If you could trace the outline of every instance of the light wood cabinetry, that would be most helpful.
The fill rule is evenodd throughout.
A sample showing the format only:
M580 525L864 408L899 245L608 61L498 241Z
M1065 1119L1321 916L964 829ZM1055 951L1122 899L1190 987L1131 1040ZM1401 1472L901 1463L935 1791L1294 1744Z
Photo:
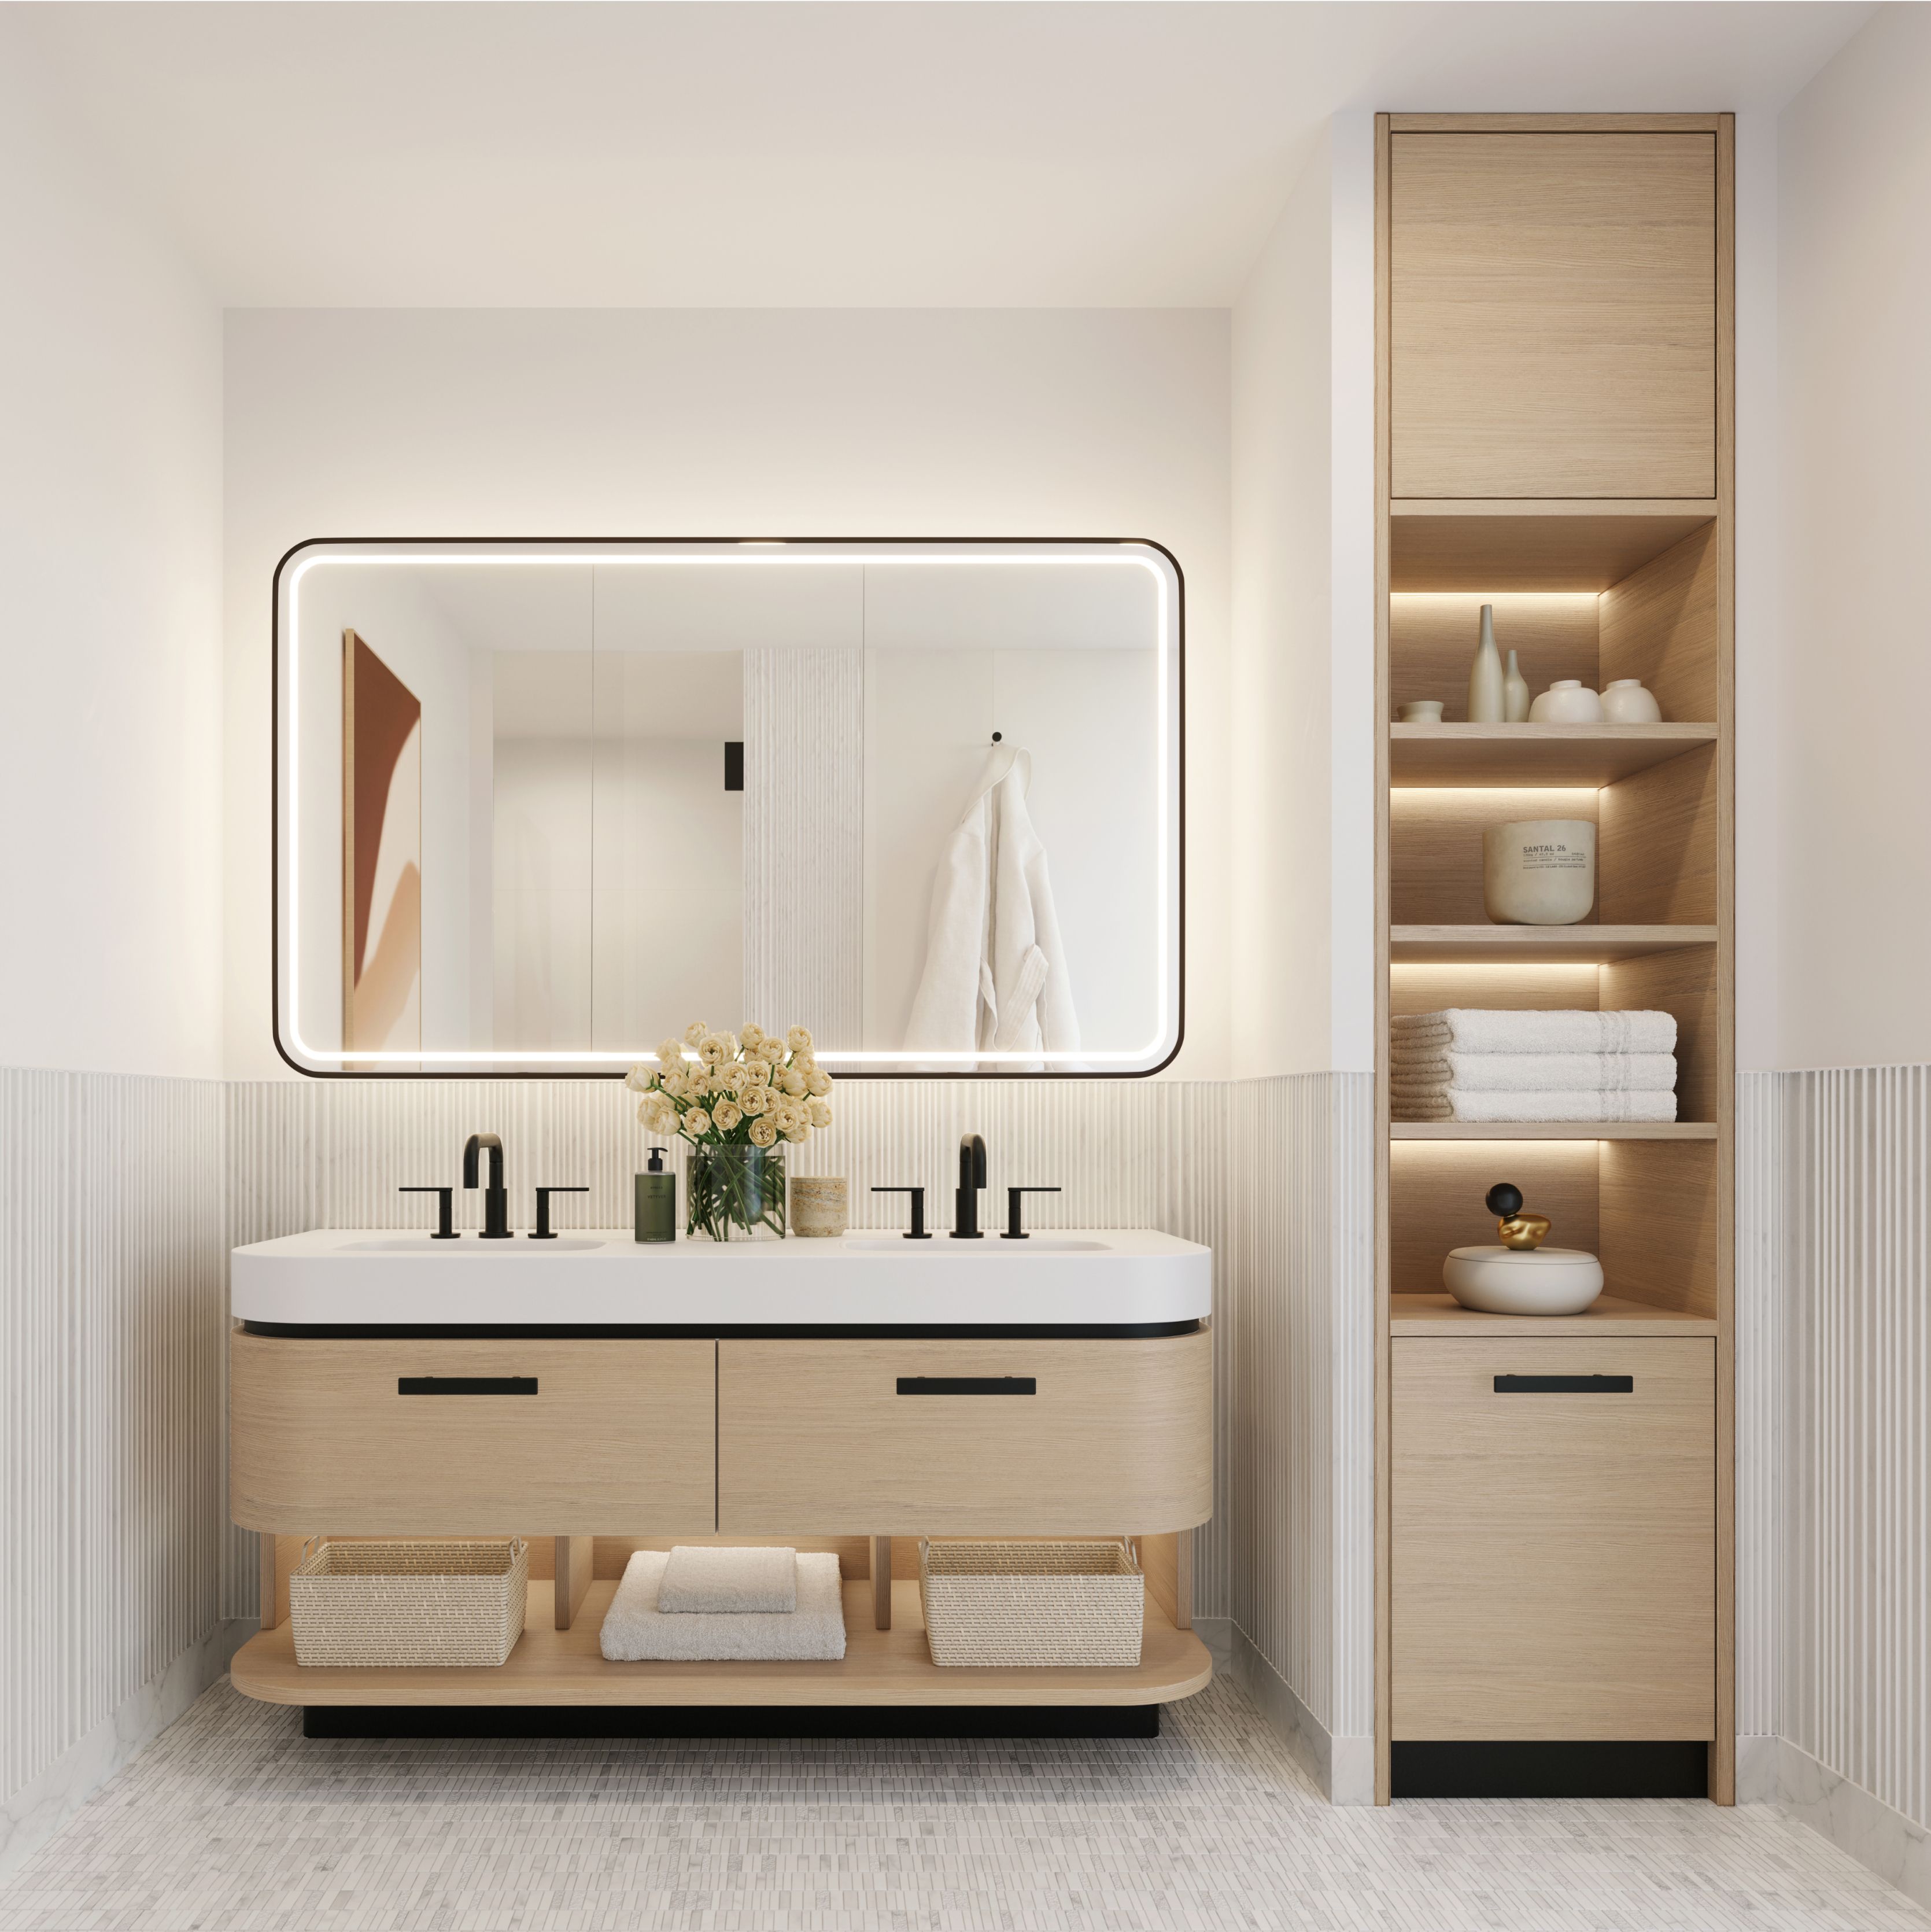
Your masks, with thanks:
M1378 126L1378 697L1380 709L1378 1019L1384 1030L1378 1112L1377 1796L1386 1802L1396 1740L1707 1739L1711 1796L1733 1798L1732 1308L1734 430L1731 116L1381 116ZM1389 1018L1450 1007L1666 1010L1678 1021L1677 1120L1664 1124L1396 1121L1385 1076ZM1511 1323L1440 1306L1441 1262L1449 1248L1495 1240L1483 1196L1504 1179L1555 1221L1554 1241L1600 1254L1608 1286L1596 1327ZM1481 834L1489 824L1527 818L1588 818L1598 825L1597 899L1584 922L1551 929L1489 925L1483 905ZM1467 674L1484 602L1534 692L1564 677L1596 688L1637 676L1657 695L1666 722L1647 727L1510 727L1467 722ZM1482 1394L1455 1350L1550 1348L1663 1351L1625 1406L1547 1410ZM1440 726L1397 725L1396 707L1420 698L1445 700ZM1659 1495L1651 1553L1628 1498ZM1469 1630L1506 1632L1504 1650L1470 1646Z
M1717 137L1710 131L1393 131L1389 147L1393 494L1397 498L1711 499L1716 495Z
M520 1526L572 1535L633 1527L667 1533L708 1532L714 1526L714 1344L708 1340L336 1340L235 1334L231 1340L230 1514L245 1528L381 1535L490 1534ZM460 1390L525 1384L520 1393L405 1393L426 1382Z
M1393 1736L1394 1739L1710 1739L1715 1735L1714 1340L1606 1338L1572 1334L1546 1340L1484 1334L1476 1338L1399 1338L1393 1342Z
M863 1524L888 1535L1091 1533L1099 1526L1130 1523L1150 1533L1191 1528L1212 1513L1210 1339L1205 1331L1171 1337L982 1341L724 1340L719 1343L718 1510L721 1530L766 1534L805 1520L833 1529Z

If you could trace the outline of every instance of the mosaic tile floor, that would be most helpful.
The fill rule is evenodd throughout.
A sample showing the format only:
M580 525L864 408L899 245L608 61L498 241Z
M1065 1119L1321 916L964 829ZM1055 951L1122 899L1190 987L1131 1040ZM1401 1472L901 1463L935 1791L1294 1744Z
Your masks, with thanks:
M296 1714L251 1703L221 1684L106 1787L0 1892L0 1932L1186 1932L1188 1928L1349 1932L1927 1932L1931 1918L1813 1833L1768 1807L1723 1811L1701 1803L1414 1802L1379 1811L1329 1808L1239 1688L1225 1681L1171 1714L1165 1735L1152 1742L304 1742Z

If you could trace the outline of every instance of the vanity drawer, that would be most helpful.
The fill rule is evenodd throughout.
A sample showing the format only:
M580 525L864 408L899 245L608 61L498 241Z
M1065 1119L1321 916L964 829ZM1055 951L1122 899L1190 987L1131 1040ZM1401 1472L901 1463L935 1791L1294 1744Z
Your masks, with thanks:
M238 1330L232 1336L230 1506L237 1523L259 1529L376 1534L707 1533L714 1527L715 1343L707 1340L319 1340L253 1336Z
M724 1340L718 1346L718 1524L721 1532L778 1534L808 1527L820 1533L1039 1534L1167 1532L1203 1522L1212 1510L1210 1336L1204 1331L1168 1337L1047 1340Z
M1404 1740L1708 1740L1715 1730L1716 1546L1714 1340L1709 1339L1551 1339L1403 1338L1392 1342L1393 1737Z

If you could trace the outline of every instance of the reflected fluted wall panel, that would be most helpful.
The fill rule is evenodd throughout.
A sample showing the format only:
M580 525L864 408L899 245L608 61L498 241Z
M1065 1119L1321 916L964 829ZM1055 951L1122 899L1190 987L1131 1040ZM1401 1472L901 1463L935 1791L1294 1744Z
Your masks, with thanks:
M0 1594L0 1785L10 1798L214 1628L225 1516L220 1444L225 1353L223 1099L219 1083L144 1077L0 1069L0 1518L4 1520L6 1587Z

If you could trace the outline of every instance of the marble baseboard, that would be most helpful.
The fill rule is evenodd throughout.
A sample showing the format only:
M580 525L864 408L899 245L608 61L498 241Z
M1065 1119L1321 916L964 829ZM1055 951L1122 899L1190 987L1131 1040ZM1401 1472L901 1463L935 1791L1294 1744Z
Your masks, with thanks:
M0 1882L20 1865L105 1783L133 1760L226 1674L233 1654L259 1627L256 1619L223 1619L136 1692L0 1805Z
M1788 1739L1778 1738L1777 1798L1781 1807L1922 1906L1931 1910L1931 1832L1862 1787L1839 1775Z
M1783 1741L1771 1733L1738 1734L1735 1743L1735 1798L1738 1804L1775 1803L1779 1800L1780 1753Z
M1280 1735L1332 1804L1372 1805L1374 1796L1374 1742L1372 1737L1336 1737L1321 1724L1238 1624L1231 1625L1231 1673Z

